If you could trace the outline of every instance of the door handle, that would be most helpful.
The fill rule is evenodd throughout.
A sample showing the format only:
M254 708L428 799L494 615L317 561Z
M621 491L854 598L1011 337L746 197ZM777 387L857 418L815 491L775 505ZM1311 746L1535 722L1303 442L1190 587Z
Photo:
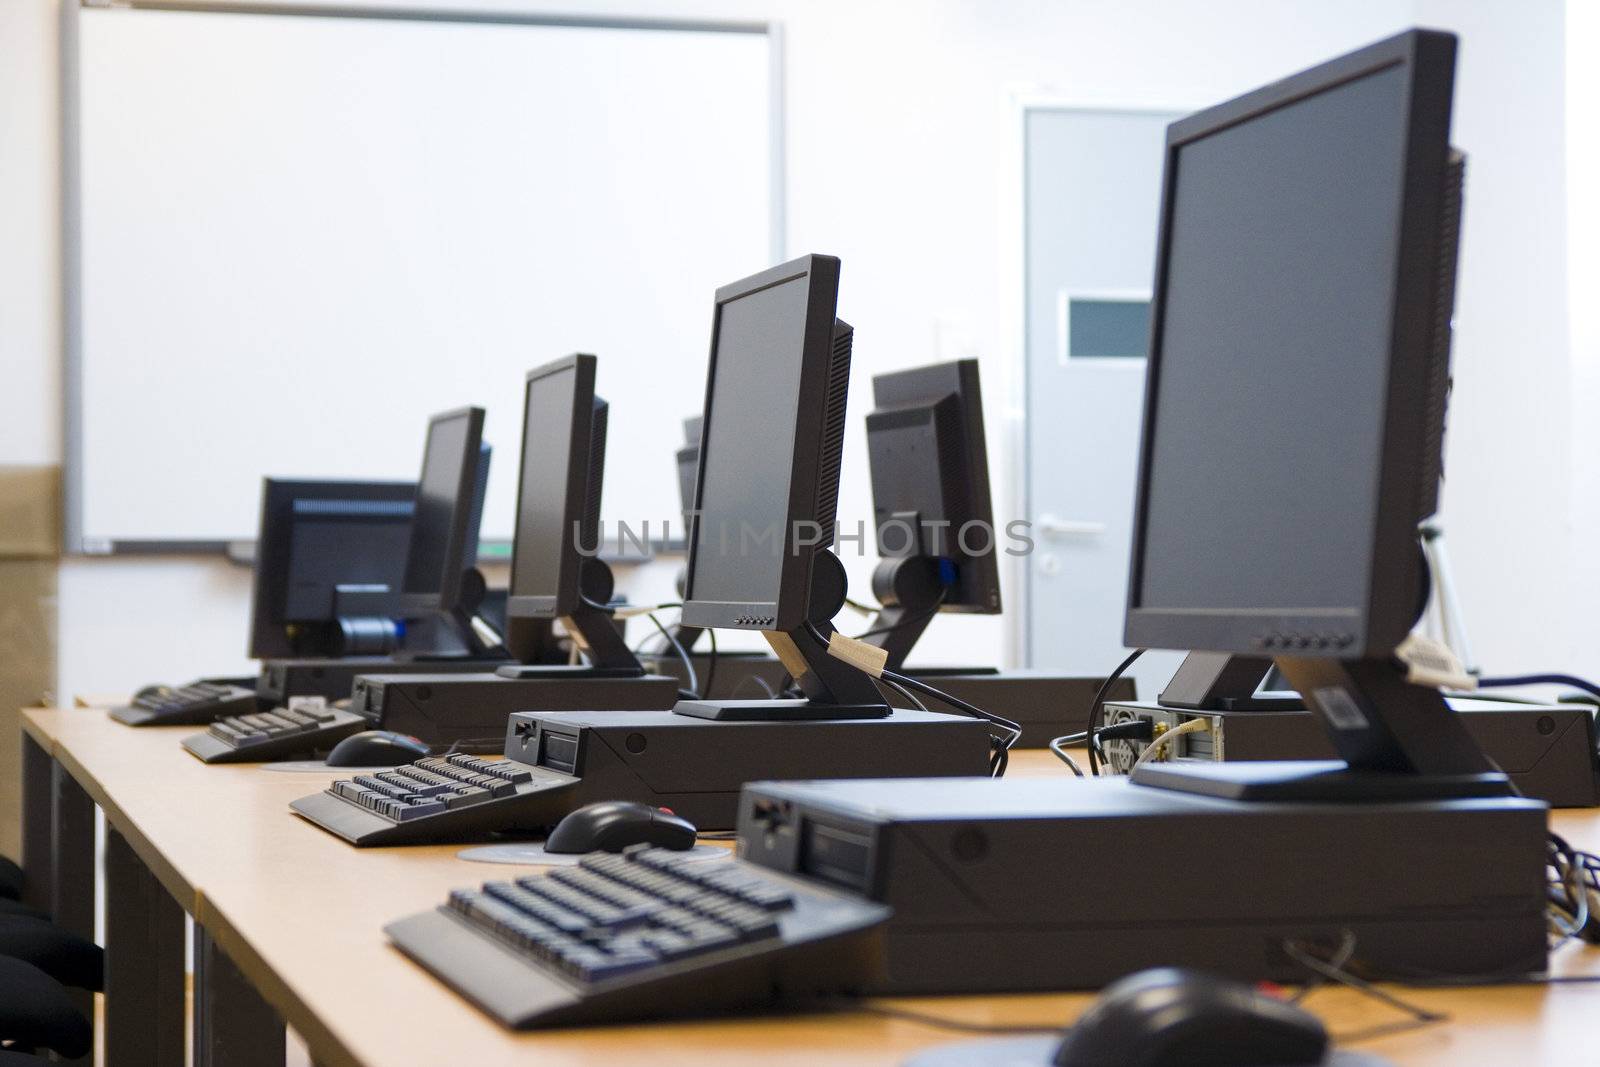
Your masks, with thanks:
M1104 534L1107 529L1106 523L1081 520L1066 520L1047 514L1038 519L1038 527L1045 535L1053 537L1096 537Z

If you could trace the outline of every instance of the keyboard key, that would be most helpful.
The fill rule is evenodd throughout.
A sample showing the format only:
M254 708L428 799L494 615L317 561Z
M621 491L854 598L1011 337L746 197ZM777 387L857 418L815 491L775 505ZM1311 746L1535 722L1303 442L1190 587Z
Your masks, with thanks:
M488 791L475 787L461 787L451 794L441 794L440 798L449 809L471 806L491 800L492 796Z

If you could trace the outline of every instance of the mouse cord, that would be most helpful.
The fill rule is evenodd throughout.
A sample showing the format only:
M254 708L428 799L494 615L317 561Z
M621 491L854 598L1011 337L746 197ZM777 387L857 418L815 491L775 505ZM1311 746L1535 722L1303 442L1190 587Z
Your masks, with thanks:
M1063 1029L1059 1023L1019 1024L996 1024L964 1021L873 1002L849 1001L830 1002L838 1011L859 1012L959 1033L997 1035L1059 1035Z
M1376 1025L1354 1031L1330 1035L1330 1040L1337 1045L1345 1045L1423 1028L1449 1021L1450 1015L1421 1007L1379 988L1347 970L1346 965L1354 955L1355 939L1351 932L1345 931L1339 948L1332 959L1321 959L1295 941L1285 940L1281 946L1287 956L1312 972L1313 981L1290 1001L1298 1003L1326 981L1336 982L1409 1016L1406 1020Z

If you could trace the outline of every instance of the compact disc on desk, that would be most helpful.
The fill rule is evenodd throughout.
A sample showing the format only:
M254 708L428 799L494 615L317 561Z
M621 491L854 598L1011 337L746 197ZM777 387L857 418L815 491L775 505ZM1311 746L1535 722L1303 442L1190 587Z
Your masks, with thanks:
M458 853L458 858L473 862L520 865L552 866L557 865L575 865L584 858L584 854L547 852L541 842L491 845L468 848ZM697 845L683 855L706 860L729 857L733 854L727 849L709 845Z

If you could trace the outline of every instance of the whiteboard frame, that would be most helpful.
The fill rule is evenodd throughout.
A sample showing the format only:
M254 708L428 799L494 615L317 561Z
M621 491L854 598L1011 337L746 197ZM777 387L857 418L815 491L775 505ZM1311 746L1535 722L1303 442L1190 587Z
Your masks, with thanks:
M63 361L63 552L68 555L102 556L123 555L221 554L235 560L252 558L254 543L186 539L137 540L86 538L84 530L84 494L82 298L81 123L79 21L81 9L240 14L476 24L764 35L769 45L769 255L774 264L786 259L787 205L784 38L781 21L575 16L507 10L447 9L406 4L278 3L267 0L67 0L60 8L61 85L61 262ZM486 547L500 548L509 543L486 542Z

